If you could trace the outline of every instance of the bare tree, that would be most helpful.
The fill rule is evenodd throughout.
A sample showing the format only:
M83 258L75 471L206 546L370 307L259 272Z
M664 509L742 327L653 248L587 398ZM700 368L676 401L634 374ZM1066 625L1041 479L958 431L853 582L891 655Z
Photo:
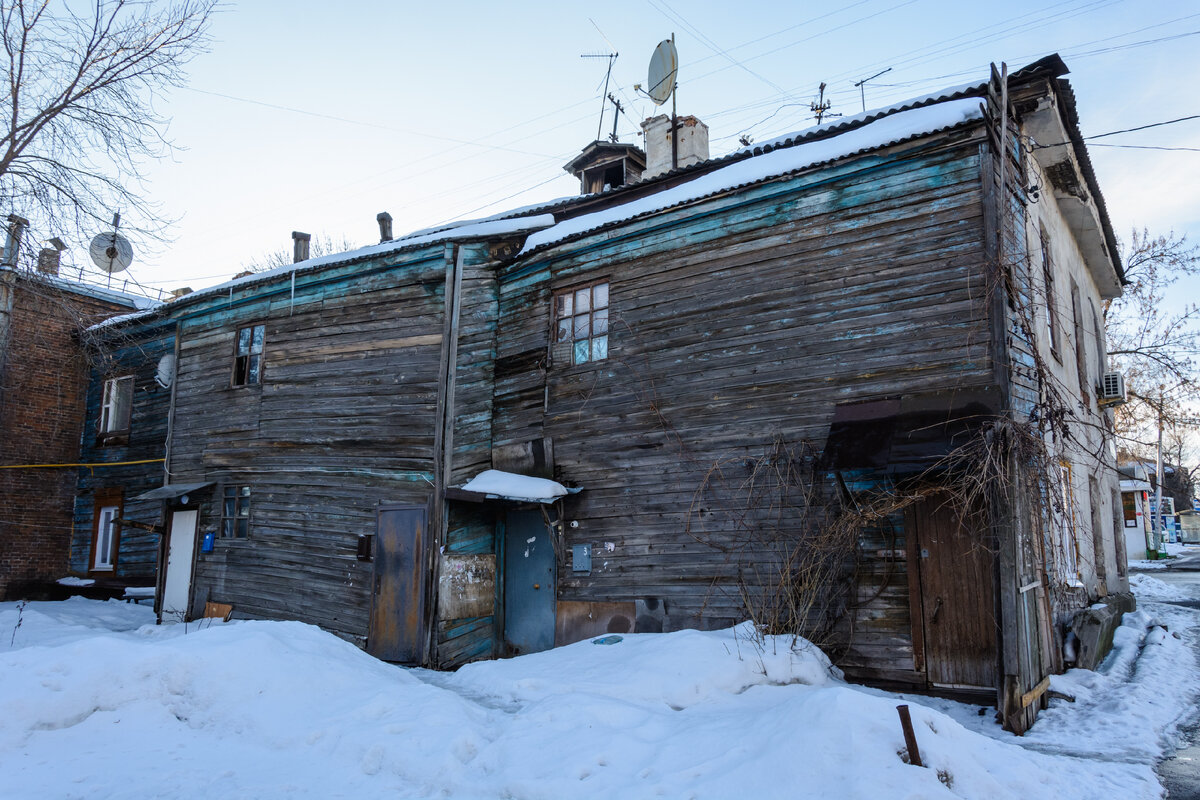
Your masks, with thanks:
M1197 415L1189 408L1200 399L1200 375L1196 359L1200 342L1200 305L1178 302L1175 286L1181 279L1200 274L1200 249L1173 233L1155 237L1145 231L1134 230L1123 256L1128 283L1121 298L1112 301L1106 311L1106 330L1111 361L1124 373L1130 401L1117 410L1117 433L1126 439L1125 449L1149 457L1154 448L1160 413L1165 428L1186 431Z
M354 249L358 246L343 234L337 241L330 235L326 233L315 235L311 241L309 257L314 258L336 254ZM284 247L247 262L242 266L246 272L256 273L292 264L294 254L292 248Z
M183 67L206 46L208 23L217 0L183 0L168 4L128 0L0 0L0 29L4 50L5 88L0 103L0 208L29 216L35 228L86 233L108 224L114 211L121 210L129 228L158 236L164 227L157 208L144 194L141 176L145 162L170 154L172 145L163 136L168 121L154 109L153 98L165 88L183 85Z

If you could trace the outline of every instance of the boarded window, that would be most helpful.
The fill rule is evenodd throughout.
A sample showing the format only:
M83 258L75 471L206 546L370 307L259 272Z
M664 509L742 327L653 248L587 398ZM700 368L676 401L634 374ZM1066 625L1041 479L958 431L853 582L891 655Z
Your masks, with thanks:
M554 293L555 343L570 342L572 349L572 363L577 364L606 359L608 354L609 324L609 283L603 282Z
M264 325L255 325L240 328L237 335L232 384L235 386L260 384L261 380L264 343Z
M246 538L248 534L248 527L250 511L251 488L247 485L228 485L223 488L220 535L224 538Z
M133 387L133 376L125 376L108 379L104 382L104 386L99 423L99 432L102 438L113 435L127 433L130 427L130 423Z

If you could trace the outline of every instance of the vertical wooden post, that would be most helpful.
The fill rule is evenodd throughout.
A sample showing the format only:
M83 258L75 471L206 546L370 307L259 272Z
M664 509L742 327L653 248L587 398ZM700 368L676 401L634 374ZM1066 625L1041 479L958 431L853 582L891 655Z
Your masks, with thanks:
M910 764L920 767L924 766L920 754L912 724L908 705L905 704L897 706L897 710L900 719L906 747L909 755Z

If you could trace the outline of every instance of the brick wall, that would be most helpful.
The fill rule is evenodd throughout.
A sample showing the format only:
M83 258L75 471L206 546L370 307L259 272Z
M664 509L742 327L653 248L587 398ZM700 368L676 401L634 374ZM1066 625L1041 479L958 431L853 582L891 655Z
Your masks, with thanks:
M13 302L6 354L0 361L0 465L78 462L87 374L85 358L76 335L83 327L131 309L50 286L31 275L17 274L13 283ZM52 580L66 575L72 524L72 514L77 472L72 468L40 469L0 469L0 599L19 596L28 583Z

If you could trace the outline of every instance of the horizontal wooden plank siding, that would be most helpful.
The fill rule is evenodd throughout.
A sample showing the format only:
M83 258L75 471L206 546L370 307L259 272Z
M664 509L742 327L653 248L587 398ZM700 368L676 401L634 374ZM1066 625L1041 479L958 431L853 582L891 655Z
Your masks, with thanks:
M171 390L155 381L160 359L175 352L174 324L158 321L113 332L106 339L101 331L92 352L80 462L90 464L146 461L164 458ZM161 525L161 501L133 501L135 497L164 484L164 466L161 462L78 469L71 554L71 571L83 574L90 568L96 491L119 489L124 496L122 518L149 525ZM125 525L121 530L113 576L132 585L151 586L155 581L159 534ZM102 443L97 436L104 383L107 378L133 375L133 388L129 436L114 443Z
M559 599L597 601L664 600L666 628L728 624L746 617L740 589L748 570L769 566L727 546L739 512L733 497L749 474L742 466L768 455L779 442L821 450L837 403L990 386L993 379L985 290L979 139L958 135L922 149L900 148L762 184L640 219L518 260L501 271L493 440L498 447L544 436L553 441L558 477L586 489L566 502L566 545L593 545L591 574L560 570ZM863 673L891 674L916 684L903 564L876 563L868 560L844 662ZM551 292L603 280L610 282L610 334L607 360L572 366L568 347L551 345ZM902 529L895 545L864 538L863 552L904 547ZM730 491L699 492L719 484Z
M432 495L434 437L444 319L445 277L450 249L441 245L295 275L295 291L289 277L210 300L182 317L181 350L171 468L173 481L214 481L215 496L201 506L200 532L216 534L214 552L199 555L193 591L193 609L209 600L233 604L235 616L310 621L362 645L368 632L374 564L357 558L359 537L374 535L378 502L428 504ZM237 328L254 324L265 326L262 379L259 385L231 386ZM250 486L250 533L246 539L220 538L220 490L226 486Z

